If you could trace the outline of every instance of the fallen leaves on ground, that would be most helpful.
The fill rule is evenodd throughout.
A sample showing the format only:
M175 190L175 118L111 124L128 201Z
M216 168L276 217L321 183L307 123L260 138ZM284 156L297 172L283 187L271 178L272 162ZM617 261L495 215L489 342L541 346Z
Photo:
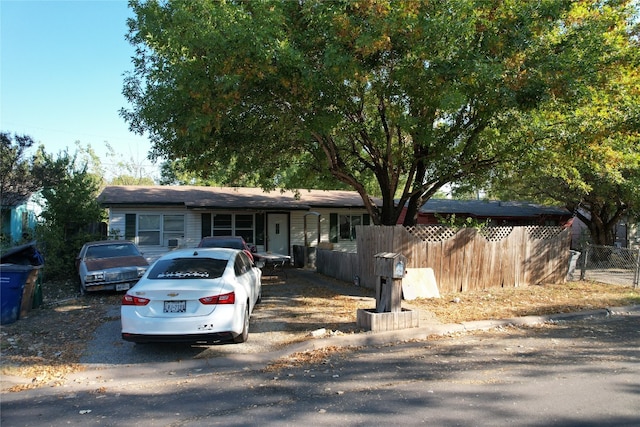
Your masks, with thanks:
M625 286L603 284L592 282L582 281L551 285L541 285L513 288L499 288L455 294L446 294L437 299L423 299L411 301L410 305L418 309L430 311L443 323L456 323L477 320L502 319L517 317L574 312L640 304L640 290Z
M10 391L16 391L48 385L54 386L60 384L66 375L83 369L79 362L86 345L99 325L108 320L107 315L108 310L118 303L121 296L112 294L80 296L77 290L77 285L72 282L43 283L43 293L45 297L42 307L31 310L28 317L7 325L3 325L0 335L0 353L1 357L0 374L4 376L16 376L31 379L31 383L15 385Z
M59 385L67 374L83 369L80 360L88 342L98 326L107 321L118 319L109 317L109 311L120 304L121 294L111 293L80 296L74 283L43 283L44 306L31 311L28 318L3 326L0 335L0 373L30 379L31 383L15 386L12 391L49 385ZM473 320L496 319L579 311L636 304L640 304L640 289L588 282L572 282L566 284L494 289L443 295L438 299L422 299L402 302L402 307L431 312L440 323L454 323ZM356 320L357 308L374 308L373 290L325 277L326 286L293 279L263 282L263 304L257 311L275 311L275 315L286 331L304 332L298 340L311 338L307 333L322 328L348 333L357 333ZM294 363L310 363L338 350L329 348L303 354L297 354L277 363L284 365ZM255 313L256 323L260 322L259 313Z

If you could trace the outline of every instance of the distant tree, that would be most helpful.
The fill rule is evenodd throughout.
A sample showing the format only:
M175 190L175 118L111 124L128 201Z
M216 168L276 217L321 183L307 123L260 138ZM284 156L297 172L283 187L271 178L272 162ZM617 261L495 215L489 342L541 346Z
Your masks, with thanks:
M104 168L103 176L106 184L113 185L154 185L156 184L148 165L145 164L145 160L134 159L133 157L126 158L125 156L117 152L109 143L105 143L107 150L106 165Z
M128 39L135 47L134 71L126 77L123 93L133 106L120 112L134 131L151 135L154 156L183 160L186 168L203 174L230 167L239 176L255 173L264 189L281 185L282 172L296 163L300 183L314 174L330 177L358 191L376 224L396 224L405 203L408 207L405 224L415 223L419 207L447 183L481 182L497 167L521 156L525 147L504 139L496 145L496 137L514 132L514 115L534 110L549 100L580 97L580 89L599 79L601 46L612 46L609 27L613 18L624 19L629 1L524 1L493 2L469 0L433 1L244 1L132 0ZM375 206L365 182L375 181L383 206Z
M0 151L0 199L3 206L14 206L25 201L30 196L41 188L43 184L43 177L41 171L41 167L36 156L27 157L27 151L34 145L34 141L30 136L22 135L13 135L3 131L0 135L1 144Z

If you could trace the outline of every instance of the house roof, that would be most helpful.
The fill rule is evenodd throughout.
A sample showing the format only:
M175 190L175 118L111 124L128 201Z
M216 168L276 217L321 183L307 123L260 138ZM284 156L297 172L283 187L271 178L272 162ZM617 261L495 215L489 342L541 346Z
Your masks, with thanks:
M570 216L571 212L567 209L562 207L547 206L526 202L509 202L490 200L463 200L441 199L430 199L420 209L420 214L442 214L447 215L451 214L462 215L473 217L520 217L553 216Z
M313 208L364 208L364 204L359 194L355 191L299 190L297 195L292 191L275 190L270 192L266 192L259 188L237 187L172 186L107 186L98 197L98 201L105 207L120 206L184 206L191 209L244 209L267 210L309 210Z

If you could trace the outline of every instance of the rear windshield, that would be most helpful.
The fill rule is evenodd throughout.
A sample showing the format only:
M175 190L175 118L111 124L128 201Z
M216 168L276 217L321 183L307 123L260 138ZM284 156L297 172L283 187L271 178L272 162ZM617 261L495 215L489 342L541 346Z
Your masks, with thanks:
M235 239L231 240L219 239L207 239L202 242L202 247L228 248L235 249L244 249L241 241Z
M167 260L159 260L154 264L149 273L148 278L153 279L212 279L221 277L227 265L227 260L223 260L207 258L179 258Z
M113 243L115 244L91 246L87 248L85 257L88 259L109 258L117 257L136 256L140 256L139 252L135 246L131 244L123 244Z

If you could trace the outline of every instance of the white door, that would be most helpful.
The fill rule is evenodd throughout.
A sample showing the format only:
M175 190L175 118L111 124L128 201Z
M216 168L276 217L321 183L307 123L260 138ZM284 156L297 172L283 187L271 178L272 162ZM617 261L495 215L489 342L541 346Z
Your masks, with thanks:
M288 214L272 214L267 214L267 251L285 255L289 255L289 233Z

